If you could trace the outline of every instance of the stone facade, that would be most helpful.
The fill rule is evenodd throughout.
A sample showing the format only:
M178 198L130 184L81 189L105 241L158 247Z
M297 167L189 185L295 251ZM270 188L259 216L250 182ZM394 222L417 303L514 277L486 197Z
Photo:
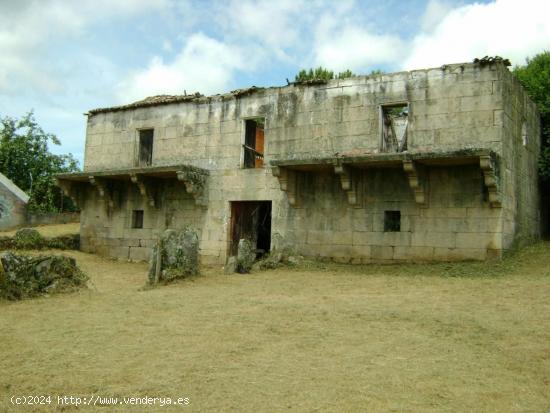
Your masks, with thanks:
M4 175L0 173L0 230L4 230L16 227L26 223L27 204L30 197Z
M506 250L539 237L540 219L537 166L540 144L539 116L536 108L506 67L500 62L489 64L460 64L431 69L268 88L254 88L208 97L197 95L148 99L128 106L91 110L88 116L84 173L59 176L59 184L81 205L81 249L109 256L145 261L159 235L167 228L193 227L199 235L201 263L223 264L236 240L232 240L232 203L239 201L270 201L270 249L291 248L301 255L355 263L499 258ZM263 157L256 156L256 167L246 168L248 119L261 119ZM153 129L151 165L140 165L142 131Z

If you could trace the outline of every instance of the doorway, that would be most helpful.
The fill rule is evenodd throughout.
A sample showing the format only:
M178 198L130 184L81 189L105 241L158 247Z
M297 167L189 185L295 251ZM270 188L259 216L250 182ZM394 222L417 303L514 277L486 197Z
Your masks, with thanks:
M233 201L231 204L231 232L230 255L237 255L239 239L248 239L256 249L257 259L270 251L271 235L271 221L272 201Z

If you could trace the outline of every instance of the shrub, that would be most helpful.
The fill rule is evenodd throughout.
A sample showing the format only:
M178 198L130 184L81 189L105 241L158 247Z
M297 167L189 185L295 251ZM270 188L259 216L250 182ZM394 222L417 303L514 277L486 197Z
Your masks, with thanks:
M38 231L34 229L30 228L22 228L15 233L14 240L14 247L18 249L41 249L46 245L46 241Z

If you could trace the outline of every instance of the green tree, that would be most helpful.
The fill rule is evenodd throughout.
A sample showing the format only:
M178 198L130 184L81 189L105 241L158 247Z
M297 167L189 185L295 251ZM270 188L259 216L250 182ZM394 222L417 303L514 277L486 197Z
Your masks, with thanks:
M35 211L51 212L75 209L69 199L63 199L61 191L55 184L54 174L78 171L78 162L71 154L63 155L52 154L49 150L48 144L60 145L58 138L54 135L43 131L36 121L32 111L19 119L8 117L0 118L0 171L10 179L30 196L29 209Z
M541 117L541 156L539 162L539 173L542 179L546 184L550 184L550 51L545 51L526 61L526 65L515 67L513 72L533 100L537 104Z

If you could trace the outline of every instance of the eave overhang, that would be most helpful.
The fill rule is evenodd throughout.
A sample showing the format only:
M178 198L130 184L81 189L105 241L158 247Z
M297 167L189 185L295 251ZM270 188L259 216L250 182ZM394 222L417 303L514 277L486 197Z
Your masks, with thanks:
M154 193L159 184L163 180L176 179L184 184L187 192L193 196L197 205L207 206L206 192L207 178L209 174L208 170L189 165L173 165L169 166L156 166L90 171L66 174L56 174L57 184L77 205L81 204L83 191L89 190L90 186L96 188L100 197L105 200L108 207L113 207L112 182L128 182L137 186L141 194L151 206L158 206Z
M463 150L428 152L410 152L363 154L340 154L328 157L310 158L294 158L271 160L269 163L272 168L272 172L279 180L281 189L287 193L289 202L293 206L298 207L300 203L297 191L296 174L301 172L314 171L332 171L340 177L342 189L346 192L349 204L353 206L359 206L358 194L356 188L355 170L364 169L395 168L402 168L407 175L410 187L413 191L416 203L422 205L426 204L425 185L425 169L434 166L479 165L484 181L491 207L500 207L501 203L499 188L499 167L500 161L497 153L488 149L464 149Z

